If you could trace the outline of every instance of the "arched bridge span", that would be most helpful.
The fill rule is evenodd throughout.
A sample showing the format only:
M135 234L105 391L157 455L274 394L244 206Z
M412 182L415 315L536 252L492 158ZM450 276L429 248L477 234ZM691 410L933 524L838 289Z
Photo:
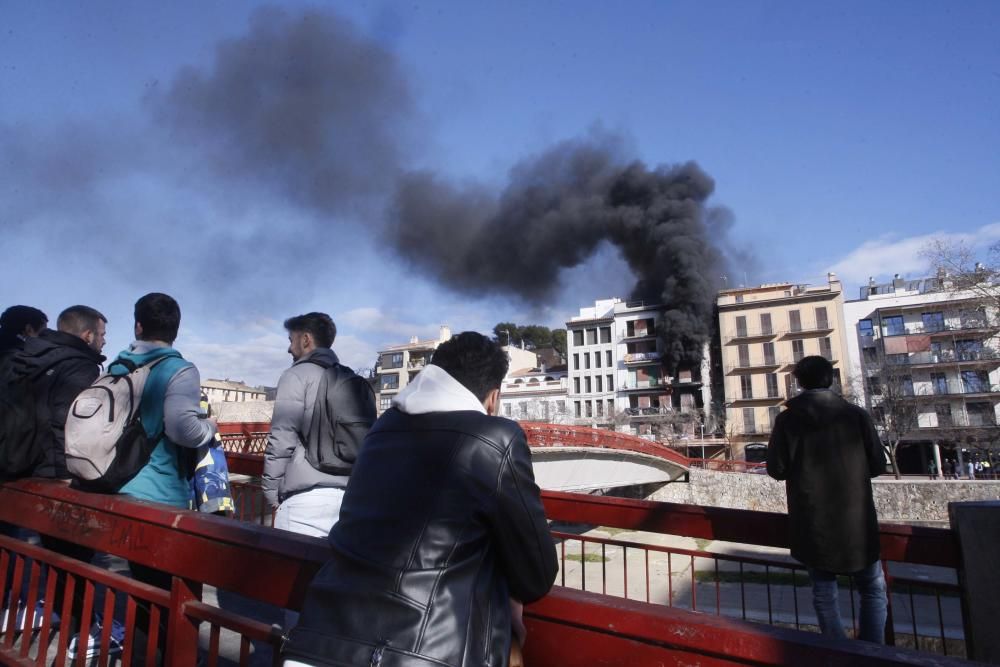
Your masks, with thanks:
M683 476L692 464L688 458L665 445L627 434L593 428L536 422L521 422L531 448L536 479L540 487L550 490L583 491L668 482ZM255 456L263 456L269 425L264 422L220 423L220 429L227 451Z

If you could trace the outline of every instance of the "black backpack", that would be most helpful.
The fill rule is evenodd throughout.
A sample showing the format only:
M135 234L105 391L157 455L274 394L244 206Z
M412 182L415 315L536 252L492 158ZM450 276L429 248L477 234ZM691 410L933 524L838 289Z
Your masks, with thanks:
M317 390L316 398L309 430L304 439L306 459L317 471L332 475L349 476L363 441L375 420L376 412L374 392L370 384L351 369L338 363L330 365L310 358L309 362L325 368Z
M67 359L63 357L31 375L12 378L5 372L0 383L0 478L13 479L30 475L44 458L43 440L49 428L47 409L39 411L38 402L42 398L39 380L52 370L57 364Z

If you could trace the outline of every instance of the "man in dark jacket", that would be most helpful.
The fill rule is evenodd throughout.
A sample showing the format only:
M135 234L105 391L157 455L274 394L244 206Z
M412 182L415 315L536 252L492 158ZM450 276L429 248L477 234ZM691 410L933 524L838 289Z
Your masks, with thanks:
M556 554L534 478L525 434L515 422L494 416L499 404L499 388L509 365L505 354L494 342L479 334L467 331L440 345L428 366L394 399L393 406L377 421L364 442L342 504L340 519L328 535L333 556L310 584L299 624L290 634L284 650L286 667L309 665L381 665L385 667L506 667L512 646L512 601L531 602L547 594L557 573Z
M833 369L829 361L819 356L810 356L798 361L793 372L804 392L787 402L786 409L776 419L768 449L767 472L776 480L785 480L790 528L791 555L808 567L813 586L814 605L821 631L828 636L846 638L838 604L837 574L851 575L862 597L858 638L883 644L887 604L885 583L880 559L878 525L870 479L886 471L883 449L870 417L864 409L851 404L832 391Z
M37 432L42 457L32 476L63 480L70 479L65 460L64 430L68 412L77 395L92 384L98 377L105 358L101 353L105 343L107 318L98 311L88 306L78 305L66 309L57 317L57 331L43 330L37 337L26 337L23 347L11 360L11 373L14 378L29 377L36 400L36 416L49 427ZM47 535L40 535L42 545L51 551L88 562L93 558L94 550ZM23 610L19 610L18 625L22 629L29 625L36 627L41 623L41 614L37 613L29 620L25 620ZM63 576L61 574L53 609L62 609ZM76 611L82 607L82 589L74 597ZM45 602L39 600L35 610L40 613Z

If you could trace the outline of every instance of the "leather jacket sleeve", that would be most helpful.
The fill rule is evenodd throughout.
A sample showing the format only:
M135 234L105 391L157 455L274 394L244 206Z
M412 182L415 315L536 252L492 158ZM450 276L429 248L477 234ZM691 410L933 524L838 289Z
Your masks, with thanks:
M530 453L523 431L518 429L502 466L498 492L498 506L495 518L496 541L504 568L511 596L528 604L546 595L554 582L558 567L556 551L544 512L539 489L534 480Z

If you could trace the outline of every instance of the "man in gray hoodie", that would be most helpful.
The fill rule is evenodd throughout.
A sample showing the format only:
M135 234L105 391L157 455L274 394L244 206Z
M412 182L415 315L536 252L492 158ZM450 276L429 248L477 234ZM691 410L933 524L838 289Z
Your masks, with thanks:
M270 507L277 507L274 527L307 535L325 538L338 518L340 505L348 479L347 475L325 473L318 470L308 460L305 444L311 428L331 428L325 419L312 419L322 379L328 368L340 365L337 355L330 349L336 337L336 326L328 314L312 312L287 319L284 324L290 342L288 350L295 362L280 376L265 457L263 484L265 498ZM339 414L375 413L374 400L370 398L371 406L332 406L332 413Z

